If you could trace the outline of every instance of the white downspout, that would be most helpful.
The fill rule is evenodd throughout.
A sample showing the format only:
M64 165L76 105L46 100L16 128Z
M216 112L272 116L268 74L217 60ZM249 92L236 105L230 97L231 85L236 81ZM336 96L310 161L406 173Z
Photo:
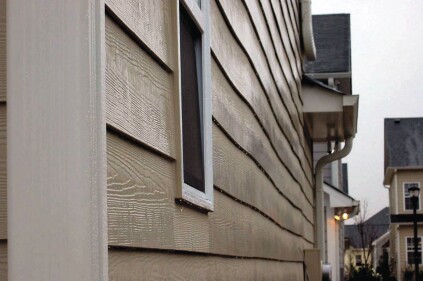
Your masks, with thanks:
M302 31L303 47L306 58L310 61L314 61L316 58L316 49L315 45L313 32L312 17L311 0L302 0L301 3L301 9Z
M343 158L349 154L352 148L353 141L353 137L349 137L345 141L344 147L340 150L333 153L325 156L319 159L316 165L315 170L316 201L316 217L317 239L317 246L321 251L321 258L323 262L326 262L325 244L324 235L324 225L325 221L324 214L324 203L323 180L323 169L325 165L336 160Z

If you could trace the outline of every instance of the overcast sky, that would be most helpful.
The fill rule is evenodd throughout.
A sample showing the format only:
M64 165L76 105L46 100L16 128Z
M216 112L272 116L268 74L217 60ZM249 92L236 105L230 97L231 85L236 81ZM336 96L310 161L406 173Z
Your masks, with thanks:
M360 94L359 107L358 134L355 139L352 152L346 159L349 167L349 183L350 193L355 199L368 201L368 211L371 215L388 205L388 190L383 187L383 150L384 146L383 137L383 118L388 117L423 117L423 1L419 0L314 0L312 4L313 14L351 13L353 94Z

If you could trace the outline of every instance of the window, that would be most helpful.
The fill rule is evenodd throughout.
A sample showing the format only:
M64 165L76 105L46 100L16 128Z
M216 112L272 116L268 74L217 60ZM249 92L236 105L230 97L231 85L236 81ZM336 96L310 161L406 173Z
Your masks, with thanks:
M412 202L411 197L408 191L410 187L419 187L420 184L416 182L412 182L408 183L404 183L403 187L404 195L404 210L413 210L413 206ZM417 210L421 209L420 208L420 197L419 195L419 199L417 202Z
M362 266L362 256L360 255L356 255L355 258L355 262L356 266Z
M201 75L201 61L197 61L201 56L201 34L198 30L186 11L181 6L180 13L180 41L181 73L182 118L183 157L184 179L185 183L202 192L205 192L204 181L204 172L202 136L201 127L202 117L200 116L202 104Z
M212 145L211 140L212 117L211 110L211 79L209 15L209 1L191 0L179 0L179 62L178 60L180 79L179 95L180 123L180 139L181 143L178 166L180 177L179 189L177 194L178 198L205 210L213 211Z
M414 264L414 237L406 237L406 251L407 264ZM421 240L421 237L417 237L418 243L418 263L421 264L422 262Z

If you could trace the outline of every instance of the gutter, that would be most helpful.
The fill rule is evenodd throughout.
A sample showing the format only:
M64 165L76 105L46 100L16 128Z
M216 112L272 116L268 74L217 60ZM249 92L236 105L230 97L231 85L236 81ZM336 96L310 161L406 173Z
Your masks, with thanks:
M324 207L323 202L324 202L323 179L323 169L325 165L329 163L343 158L349 154L352 149L353 141L353 137L348 137L345 141L344 147L340 150L333 153L325 156L319 159L316 165L315 170L316 201L316 214L317 244L317 248L321 248L321 258L323 262L327 262L327 258L324 249L325 249L324 232L325 219L324 216Z

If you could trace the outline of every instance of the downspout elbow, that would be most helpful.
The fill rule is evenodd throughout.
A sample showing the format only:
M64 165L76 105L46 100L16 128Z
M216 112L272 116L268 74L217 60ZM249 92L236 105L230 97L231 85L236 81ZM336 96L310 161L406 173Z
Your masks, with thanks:
M345 141L344 147L340 150L333 153L325 156L319 159L317 163L315 168L316 186L317 188L318 178L322 179L323 169L325 165L336 160L338 160L345 157L351 152L353 143L353 137L349 137Z
M325 221L324 212L324 203L323 180L323 169L325 165L336 160L343 158L351 152L353 143L353 137L349 137L345 141L344 147L340 150L333 153L325 156L318 160L315 169L315 176L316 198L316 214L317 242L317 246L321 251L321 257L322 261L327 262L326 257L325 249L324 232L324 225Z

